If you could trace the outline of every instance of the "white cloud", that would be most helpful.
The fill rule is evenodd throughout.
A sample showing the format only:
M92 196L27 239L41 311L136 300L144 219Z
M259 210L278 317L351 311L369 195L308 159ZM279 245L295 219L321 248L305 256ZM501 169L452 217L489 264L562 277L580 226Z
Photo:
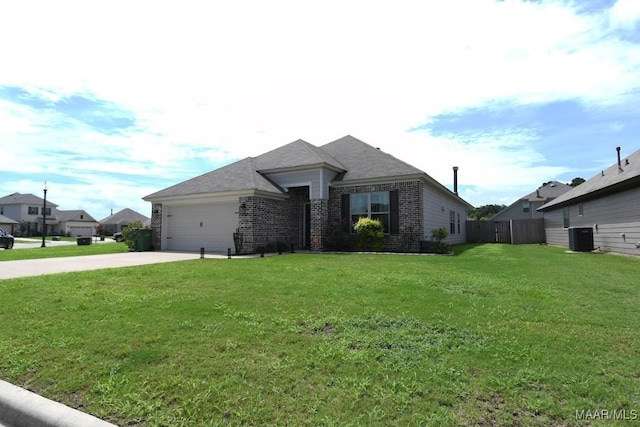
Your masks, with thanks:
M619 27L625 29L633 29L640 24L640 2L633 0L618 0L611 9L610 16L611 24L615 27Z
M21 142L10 155L32 157L31 172L45 161L60 173L75 177L71 160L41 150L43 134L49 139L45 147L85 157L92 170L107 173L111 167L132 176L181 177L191 172L190 160L210 160L212 168L233 160L262 153L299 138L320 145L349 133L421 168L445 183L450 182L452 164L457 163L465 180L474 184L473 203L490 198L506 178L518 189L541 183L567 171L561 167L550 167L535 147L535 137L525 128L495 134L431 136L427 131L406 133L410 129L427 124L437 114L489 107L499 100L519 104L577 98L590 105L612 105L627 101L628 92L640 89L640 48L618 37L613 29L632 30L640 17L639 1L619 0L611 10L593 14L577 13L579 3L470 0L435 2L328 1L315 4L292 1L193 2L148 1L96 3L81 1L10 2L2 6L3 16L12 16L0 28L0 39L14 41L0 46L3 63L0 84L25 87L53 101L78 92L113 102L135 115L137 126L120 134L104 135L82 124L66 130L45 131L60 117L0 102L0 137Z

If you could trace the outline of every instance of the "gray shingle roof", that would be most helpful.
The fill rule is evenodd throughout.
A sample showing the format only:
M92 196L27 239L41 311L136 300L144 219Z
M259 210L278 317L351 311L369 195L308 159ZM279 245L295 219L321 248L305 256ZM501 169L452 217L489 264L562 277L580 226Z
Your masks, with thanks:
M263 154L254 158L257 170L262 171L299 167L320 165L325 164L341 171L345 170L343 165L326 151L307 142L300 139L293 142Z
M523 197L518 200L526 200L532 202L540 202L549 201L556 198L569 191L573 188L569 185L556 181L552 181L541 186L535 191Z
M145 200L166 197L170 197L183 195L202 194L233 191L254 190L259 190L281 194L282 190L277 186L269 181L257 172L255 162L253 158L248 157L244 159L188 180L144 197Z
M0 224L19 224L19 222L13 219L7 217L3 215L0 215Z
M354 137L348 135L344 137L320 147L330 155L340 161L346 171L343 175L337 178L342 181L390 177L393 176L416 175L426 175L424 172Z
M545 210L551 208L564 206L580 199L596 198L631 186L640 187L640 150L633 153L621 161L622 164L620 168L617 162L607 169L541 207L537 210Z
M38 206L42 206L45 200L32 194L22 194L17 192L0 198L0 204L9 205L14 204L25 205ZM57 207L58 205L47 200L47 206Z
M235 191L260 191L281 194L285 192L266 177L267 173L291 168L320 167L332 169L340 173L333 181L382 179L412 176L413 178L426 180L446 193L452 193L424 172L349 135L325 145L317 147L302 140L298 140L253 158L249 157L144 197L147 201L161 198Z
M134 221L140 221L143 223L149 220L149 218L129 208L126 208L119 211L114 214L107 217L99 221L102 225L109 224L126 224L130 223Z
M84 210L58 210L57 215L57 219L59 222L72 221L96 222L96 220Z

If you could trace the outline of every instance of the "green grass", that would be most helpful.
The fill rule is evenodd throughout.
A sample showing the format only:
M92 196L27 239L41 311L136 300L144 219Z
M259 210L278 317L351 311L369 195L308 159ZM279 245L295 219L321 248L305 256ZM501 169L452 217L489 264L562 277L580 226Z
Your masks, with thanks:
M104 254L119 253L126 252L128 249L125 243L117 243L103 243L79 246L75 245L55 246L51 245L44 248L39 247L26 249L15 249L8 250L0 249L0 261L21 260L31 259L50 258L78 256Z
M637 283L640 259L605 255L566 253L562 249L542 246L469 245L458 247L456 256L336 255L298 254L249 259L219 260L207 259L139 267L0 281L0 377L120 425L167 426L248 425L405 425L461 426L466 425L617 425L612 420L576 420L576 413L592 414L597 410L640 411L640 288Z

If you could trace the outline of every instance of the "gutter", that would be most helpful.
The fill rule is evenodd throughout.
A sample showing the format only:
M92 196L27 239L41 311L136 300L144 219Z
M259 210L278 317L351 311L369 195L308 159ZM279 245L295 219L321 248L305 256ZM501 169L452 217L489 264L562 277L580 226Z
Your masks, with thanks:
M4 381L0 380L0 427L118 427L112 424L57 402L45 398L39 395Z

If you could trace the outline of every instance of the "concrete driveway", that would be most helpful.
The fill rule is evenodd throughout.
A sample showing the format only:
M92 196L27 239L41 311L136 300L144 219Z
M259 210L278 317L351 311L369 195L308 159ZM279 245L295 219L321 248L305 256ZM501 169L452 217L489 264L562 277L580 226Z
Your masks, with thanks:
M148 252L125 252L117 254L89 255L83 256L7 261L0 262L0 279L6 279L69 272L93 270L151 264L197 259L201 258L199 253L179 252L160 252L150 251ZM28 239L21 238L14 245L13 250L39 248L42 243L41 239L34 238ZM78 243L71 241L55 241L45 240L46 247L57 246L75 245ZM112 244L116 242L112 239L106 238L103 242L96 238L91 244ZM205 258L227 258L227 256L207 253Z
M199 259L200 253L170 252L151 252L128 252L117 254L91 255L72 257L37 259L27 260L5 261L0 262L0 279L5 279L69 272L93 270L170 262L177 261ZM205 258L225 258L227 256L207 254Z

